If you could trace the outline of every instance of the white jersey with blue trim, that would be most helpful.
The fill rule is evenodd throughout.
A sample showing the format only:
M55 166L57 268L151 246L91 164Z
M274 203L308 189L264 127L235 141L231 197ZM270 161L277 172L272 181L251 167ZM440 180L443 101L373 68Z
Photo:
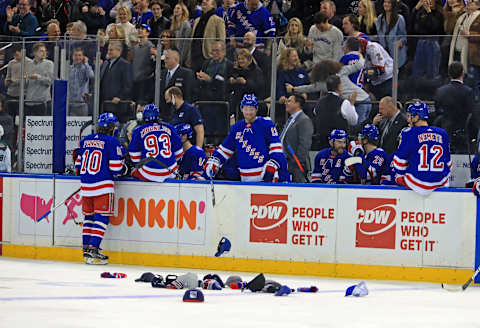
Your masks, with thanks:
M166 123L163 122L159 123L148 123L135 128L132 134L132 138L128 148L129 154L133 163L135 164L148 157L152 157L164 164L164 166L155 161L149 161L139 168L141 175L150 181L162 182L168 178L175 178L175 174L171 173L178 170L177 160L181 159L183 152L182 143L174 127Z
M372 85L378 85L388 80L393 77L393 60L386 50L378 43L374 42L368 42L366 49L366 63L365 65L367 70L370 68L374 67L379 70L380 74L371 80Z
M95 133L83 138L80 143L80 150L75 163L76 168L80 174L81 182L81 196L96 196L115 192L113 178L121 173L123 168L123 159L125 156L125 149L115 137L99 133Z
M184 152L183 156L179 162L179 169L181 176L185 179L202 179L203 167L204 162L206 159L206 155L204 150L195 145Z
M257 117L253 123L248 123L244 120L239 121L232 126L228 135L219 147L214 152L212 156L218 158L222 165L236 152L239 169L242 181L261 181L263 177L263 172L266 162L271 159L276 161L280 167L278 169L279 181L289 181L286 158L283 152L283 148L276 128L274 124L269 118Z
M428 126L418 126L404 129L401 133L401 141L398 149L393 155L393 163L396 174L397 183L400 183L399 179L403 178L406 185L411 189L423 195L427 195L437 188L448 186L449 182L450 171L452 164L449 145L449 137L445 130L438 127Z
M275 37L276 26L273 18L269 11L260 3L258 8L251 12L247 7L246 2L241 2L235 6L231 12L229 12L229 17L227 27L227 36L242 38L242 39L247 32L253 32L257 38L257 43L255 46L260 49L263 49L265 42L264 37ZM240 40L238 40L239 44L241 44Z

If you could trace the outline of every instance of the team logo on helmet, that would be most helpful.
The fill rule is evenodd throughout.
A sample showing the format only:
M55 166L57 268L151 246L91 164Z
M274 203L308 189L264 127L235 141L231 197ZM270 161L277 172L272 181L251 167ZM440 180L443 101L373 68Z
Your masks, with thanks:
M144 106L142 113L143 119L147 122L154 121L158 120L159 116L159 111L157 106L153 104L148 104Z
M343 130L342 130L335 129L331 131L329 138L329 140L334 140L347 139L348 136L346 132Z
M184 135L187 135L187 139L191 139L193 136L193 131L191 125L187 123L183 123L175 125L175 129L176 129L178 135L181 137Z
M369 139L370 140L377 141L379 138L379 132L376 126L372 124L366 124L363 128L360 134L363 137L361 138L368 137Z
M258 101L257 97L253 94L245 94L242 99L240 107L242 108L246 106L250 106L258 108Z
M429 106L425 103L420 101L416 101L416 102L410 105L407 110L407 113L409 113L413 116L418 115L420 120L424 120L429 118Z
M117 117L112 113L107 112L100 114L100 116L98 118L97 125L100 127L104 128L108 127L111 123L116 124L118 121Z

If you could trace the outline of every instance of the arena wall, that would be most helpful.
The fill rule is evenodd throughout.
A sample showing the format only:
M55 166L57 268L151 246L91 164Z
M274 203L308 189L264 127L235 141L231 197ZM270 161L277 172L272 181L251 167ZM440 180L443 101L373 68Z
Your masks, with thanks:
M469 189L444 188L425 198L399 187L315 185L309 184L275 184L214 182L216 206L212 207L212 190L209 182L176 182L160 184L125 179L117 182L116 215L112 217L102 246L110 257L110 263L287 274L300 275L463 283L479 264L480 250L478 202ZM79 187L79 178L54 175L22 175L4 174L1 178L2 201L0 222L1 252L3 256L81 262L81 227L73 222L82 218L80 197L78 194L41 221L37 219L56 204L60 203ZM232 250L219 257L214 257L219 240L224 236L231 240Z

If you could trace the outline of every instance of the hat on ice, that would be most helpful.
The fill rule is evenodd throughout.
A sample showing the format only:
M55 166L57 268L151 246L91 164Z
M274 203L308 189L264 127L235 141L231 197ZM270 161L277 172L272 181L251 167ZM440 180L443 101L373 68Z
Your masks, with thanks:
M190 289L186 291L183 297L183 302L204 302L204 296L202 291L198 289Z
M243 281L241 277L236 275L231 275L233 276L229 276L226 281L226 285L229 286L233 283L243 282L241 281Z
M273 295L276 296L285 296L289 295L292 291L293 290L289 287L285 285L284 285Z
M362 280L359 284L348 287L346 291L345 296L353 296L360 297L368 295L368 290L365 282L363 281Z
M140 278L135 279L135 282L153 282L151 281L155 278L161 278L162 281L163 279L164 278L160 275L156 275L151 272L146 272L142 274Z
M264 276L263 273L261 273L256 276L256 277L246 284L246 286L241 290L243 291L246 289L248 289L252 291L253 292L257 292L262 290L265 286L265 281L266 281Z

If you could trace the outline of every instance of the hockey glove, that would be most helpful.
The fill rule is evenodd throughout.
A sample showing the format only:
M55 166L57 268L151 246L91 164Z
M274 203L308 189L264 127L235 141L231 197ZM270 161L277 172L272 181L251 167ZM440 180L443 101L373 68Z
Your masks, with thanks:
M473 185L472 190L475 195L475 196L480 197L480 178L476 179Z
M364 151L361 144L357 141L351 141L349 144L348 149L348 153L353 157L360 156L358 155L364 154Z
M216 175L219 170L221 166L220 161L218 158L214 157L210 157L207 161L204 166L204 171L207 177L212 178Z
M275 160L269 159L266 163L264 167L263 181L266 182L277 182L278 180L278 173L277 173L280 166Z

